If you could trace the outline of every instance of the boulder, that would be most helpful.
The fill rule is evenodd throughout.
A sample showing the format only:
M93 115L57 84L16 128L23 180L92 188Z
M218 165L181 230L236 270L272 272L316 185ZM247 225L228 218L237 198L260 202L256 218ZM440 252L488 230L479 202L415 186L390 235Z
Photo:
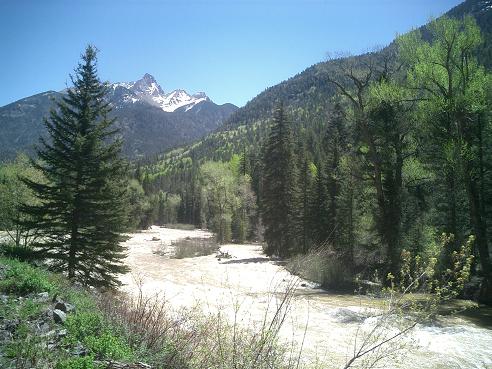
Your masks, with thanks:
M49 299L49 293L47 292L40 292L42 293L38 293L35 297L35 300L39 302L47 302Z
M64 313L68 313L75 310L75 307L71 304L67 303L63 301L58 301L55 305L55 309L63 311Z
M44 321L38 321L36 325L36 332L41 335L48 333L50 330L50 326L48 322Z
M347 308L338 308L334 314L333 314L336 319L342 323L359 323L363 321L367 318L367 316L361 313Z
M55 322L55 323L62 324L65 322L67 317L65 312L62 311L58 309L55 309L53 312L53 318Z

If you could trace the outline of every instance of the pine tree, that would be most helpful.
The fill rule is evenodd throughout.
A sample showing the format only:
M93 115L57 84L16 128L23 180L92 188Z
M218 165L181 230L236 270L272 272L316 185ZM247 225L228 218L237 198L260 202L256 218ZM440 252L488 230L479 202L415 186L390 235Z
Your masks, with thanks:
M281 104L275 111L273 125L265 148L262 196L263 198L262 217L265 228L266 254L271 255L276 254L282 256L286 256L296 249L296 238L299 233L295 219L297 199L296 192L296 171L291 126Z
M317 167L312 187L312 194L310 201L310 205L309 220L312 238L317 245L321 245L327 243L331 234L332 229L331 224L332 226L329 210L329 198L326 183L327 183L325 165L321 162Z
M337 102L334 106L332 116L327 128L323 142L324 143L326 166L326 172L327 210L327 238L334 247L338 247L340 242L339 238L340 224L341 220L339 214L339 207L338 198L340 194L340 168L342 156L347 153L347 147L348 133L345 124L345 113L341 105ZM322 170L320 174L324 174Z
M41 139L41 144L37 151L39 159L34 165L43 173L46 180L40 183L25 179L25 183L32 189L40 201L40 205L25 205L23 210L34 219L27 226L39 231L41 236L35 245L40 258L47 260L51 269L67 273L69 279L93 286L113 287L119 285L117 274L128 271L123 262L125 250L121 243L124 239L122 232L126 230L125 193L127 185L124 174L124 162L120 159L121 141L114 138L113 120L107 118L110 108L104 98L107 88L97 77L97 52L94 46L88 46L72 78L73 86L50 113L50 117L44 123L50 135L50 140Z

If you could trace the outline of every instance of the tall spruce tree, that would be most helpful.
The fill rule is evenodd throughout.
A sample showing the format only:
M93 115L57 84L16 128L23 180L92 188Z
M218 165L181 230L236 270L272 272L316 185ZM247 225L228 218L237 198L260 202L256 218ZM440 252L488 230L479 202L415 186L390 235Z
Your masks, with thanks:
M70 279L91 286L113 287L119 285L117 274L127 270L123 263L125 250L121 243L124 239L122 232L126 229L125 198L126 183L124 173L124 163L120 157L121 141L115 138L114 120L107 118L110 108L104 98L108 87L97 78L97 50L92 46L88 46L72 78L73 87L68 89L66 97L56 103L56 109L51 110L49 119L44 122L50 136L49 140L41 139L41 144L37 151L39 159L34 164L44 175L45 181L38 183L25 178L25 183L32 189L40 201L38 205L25 205L23 210L33 217L28 226L39 231L41 236L35 246L40 257L47 260L53 270L66 273Z
M290 123L286 115L282 103L275 109L273 124L268 140L265 147L262 196L263 200L262 209L262 218L265 229L264 235L267 246L265 251L269 255L287 256L296 249L297 237L299 233L296 218L297 197L296 192L296 170L293 145L293 138Z
M323 142L325 151L325 155L327 176L326 180L327 198L327 217L328 221L327 226L327 236L329 241L334 247L338 247L340 243L339 236L341 219L339 213L339 199L341 184L340 175L341 157L347 153L348 139L349 135L346 128L346 121L345 113L340 103L338 101L333 108L331 121L328 124Z

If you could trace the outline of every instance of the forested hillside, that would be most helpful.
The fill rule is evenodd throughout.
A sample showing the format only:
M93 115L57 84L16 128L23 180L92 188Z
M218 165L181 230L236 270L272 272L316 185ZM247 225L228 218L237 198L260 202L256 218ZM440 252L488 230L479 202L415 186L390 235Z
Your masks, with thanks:
M171 197L176 219L171 220L209 227L218 232L221 240L266 237L266 253L287 256L310 253L321 247L329 251L328 269L343 271L335 274L338 279L322 281L327 285L341 285L357 276L386 280L389 276L399 278L402 253L416 262L438 260L437 269L444 274L453 264L456 252L465 244L473 245L475 259L473 273L481 278L481 294L490 296L490 271L489 240L492 229L490 193L491 170L490 77L488 73L491 38L489 22L492 9L487 1L467 1L441 18L420 29L400 37L383 50L355 57L339 58L315 65L293 78L267 90L235 113L223 128L192 145L170 151L157 159L139 163L135 170L144 192L141 225L166 222ZM257 206L249 206L253 195Z

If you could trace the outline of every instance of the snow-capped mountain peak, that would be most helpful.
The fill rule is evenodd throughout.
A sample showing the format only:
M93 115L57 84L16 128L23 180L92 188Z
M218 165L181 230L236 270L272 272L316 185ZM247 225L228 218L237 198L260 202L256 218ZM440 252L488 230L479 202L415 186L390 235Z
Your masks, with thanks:
M116 83L112 85L115 95L118 88L118 95L126 102L130 102L134 103L139 101L143 101L158 107L167 112L173 112L179 108L185 107L185 112L204 101L211 101L204 92L199 92L192 95L188 94L185 90L179 89L166 93L164 91L152 75L146 73L142 78L134 82L124 83ZM124 94L120 89L124 89Z
M133 83L131 90L138 95L149 96L153 96L157 97L164 94L163 90L152 75L146 73L141 79Z

